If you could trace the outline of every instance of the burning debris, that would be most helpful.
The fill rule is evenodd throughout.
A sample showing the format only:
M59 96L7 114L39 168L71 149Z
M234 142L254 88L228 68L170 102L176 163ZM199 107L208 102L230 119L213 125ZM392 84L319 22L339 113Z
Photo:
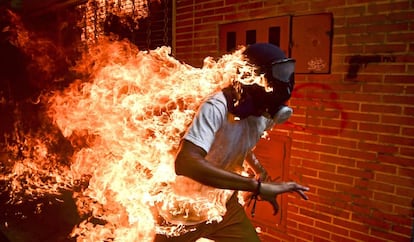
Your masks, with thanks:
M85 53L73 70L83 77L74 81L64 89L42 94L38 105L44 105L41 114L45 123L37 133L16 135L19 139L6 147L10 155L0 177L1 181L7 184L6 189L11 195L10 202L23 202L27 198L35 199L48 195L58 195L65 191L70 191L76 203L78 213L82 220L72 231L71 236L80 241L151 241L156 232L171 234L180 233L181 226L167 227L156 225L157 216L173 217L180 213L206 216L211 220L219 220L226 210L217 203L227 192L213 189L211 193L192 198L185 193L185 187L175 188L174 156L182 135L202 100L215 91L229 84L238 75L253 77L244 73L254 71L246 67L241 57L241 50L215 61L211 58L206 59L203 68L196 68L180 62L171 56L169 46L149 51L140 51L128 41L113 41L102 38ZM245 79L249 82L261 81L260 79ZM16 125L16 134L20 132ZM195 185L188 181L189 186Z

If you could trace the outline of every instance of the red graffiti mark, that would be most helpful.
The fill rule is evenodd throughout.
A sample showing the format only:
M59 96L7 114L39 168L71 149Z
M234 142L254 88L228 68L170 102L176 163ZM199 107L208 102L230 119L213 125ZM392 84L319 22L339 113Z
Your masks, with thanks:
M322 127L312 127L300 125L295 124L291 122L286 122L284 125L292 129L305 132L317 133L318 134L336 135L343 131L346 126L348 121L348 117L347 113L343 111L343 108L338 101L338 95L329 85L317 83L304 83L296 86L294 91L292 95L293 98L314 100L318 100L320 101L315 101L315 105L321 105L338 110L340 113L340 124L339 129L330 129ZM328 100L321 100L321 96L308 91L313 89L314 90L325 90L328 94Z

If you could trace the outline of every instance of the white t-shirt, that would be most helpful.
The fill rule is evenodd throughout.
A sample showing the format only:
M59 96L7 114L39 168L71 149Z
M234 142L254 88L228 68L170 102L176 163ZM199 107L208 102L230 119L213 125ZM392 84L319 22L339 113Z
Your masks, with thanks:
M251 151L265 131L269 129L274 125L274 121L263 117L250 116L241 120L235 120L233 115L228 112L226 98L222 92L218 92L207 100L200 108L187 132L183 138L202 148L207 152L206 160L217 166L227 170L236 172L240 171L243 162L246 156L247 152Z

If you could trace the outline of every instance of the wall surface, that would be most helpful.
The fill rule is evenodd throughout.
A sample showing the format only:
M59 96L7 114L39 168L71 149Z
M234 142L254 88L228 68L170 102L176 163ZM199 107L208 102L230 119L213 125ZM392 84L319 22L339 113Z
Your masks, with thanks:
M333 13L333 37L331 70L329 74L296 74L296 90L289 104L295 111L290 123L277 127L274 134L291 137L289 169L289 178L310 186L309 201L303 201L293 194L285 195L288 201L286 229L265 234L263 241L411 241L413 221L414 175L414 2L405 0L386 0L382 1L360 0L323 0L319 1L285 0L251 0L247 1L227 0L176 0L176 40L175 53L177 58L198 67L206 56L218 57L219 39L219 24L279 16ZM262 228L263 231L273 231L272 228Z

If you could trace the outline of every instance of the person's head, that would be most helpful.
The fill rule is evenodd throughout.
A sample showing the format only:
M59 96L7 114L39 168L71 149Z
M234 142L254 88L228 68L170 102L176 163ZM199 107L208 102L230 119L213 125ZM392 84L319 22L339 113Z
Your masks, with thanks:
M257 67L257 74L263 74L267 82L268 87L270 87L273 91L266 91L265 88L256 84L250 85L251 84L242 85L242 93L240 99L235 107L230 112L242 118L252 115L258 116L263 115L273 117L284 103L290 99L294 86L294 79L295 59L287 58L282 50L275 45L267 43L257 43L247 46L243 53L246 58L247 62Z

